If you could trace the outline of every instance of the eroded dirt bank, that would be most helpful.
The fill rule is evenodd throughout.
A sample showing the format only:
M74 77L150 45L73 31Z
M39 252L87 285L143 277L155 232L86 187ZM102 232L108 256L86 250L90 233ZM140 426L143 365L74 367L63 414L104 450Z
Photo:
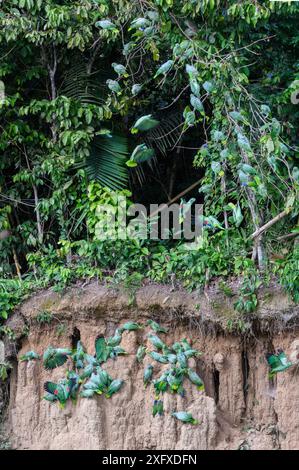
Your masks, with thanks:
M289 355L294 354L299 338L299 310L281 291L270 288L261 293L260 307L254 318L238 320L233 312L233 299L212 291L198 296L180 290L172 291L167 287L150 285L138 290L134 305L129 306L128 296L94 283L83 288L75 287L62 296L49 291L41 293L26 302L8 322L15 330L20 339L17 343L5 341L5 355L15 363L10 382L10 400L6 415L5 428L13 448L22 449L277 449L299 449L299 372L295 366L270 381L265 354L280 346ZM121 346L130 354L115 361L109 360L104 366L112 376L126 380L122 390L109 400L102 397L78 400L77 404L68 403L64 411L42 399L44 381L63 378L64 366L51 372L44 370L41 362L18 363L13 357L33 349L41 355L47 346L71 346L79 337L89 353L94 354L94 339L99 334L112 335L116 327L125 320L144 320L152 318L169 327L169 332L163 339L169 344L184 338L191 338L194 345L204 354L192 364L205 382L205 393L186 383L186 398L164 394L165 416L152 418L153 389L143 387L143 365L137 365L135 354L139 344L146 342L146 331L125 332ZM169 415L175 410L189 410L201 423L197 426L182 424ZM43 312L52 312L53 318L49 325L38 325L35 318ZM248 333L243 334L228 331L233 323ZM32 325L28 336L24 336L24 325L27 329Z

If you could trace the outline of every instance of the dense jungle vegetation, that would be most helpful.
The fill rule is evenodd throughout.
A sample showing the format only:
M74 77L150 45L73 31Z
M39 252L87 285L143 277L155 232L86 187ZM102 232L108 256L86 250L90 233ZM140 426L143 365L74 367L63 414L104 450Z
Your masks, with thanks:
M0 5L0 78L6 90L0 105L0 315L4 320L24 294L49 285L61 290L76 279L109 278L126 286L137 286L145 277L158 282L180 282L189 289L202 288L220 276L226 292L226 279L237 276L243 279L236 309L241 312L254 311L257 301L255 293L261 282L274 276L299 301L299 204L298 200L299 182L299 99L299 6L297 2L217 0L3 0ZM204 204L203 245L193 250L187 250L183 240L99 240L97 236L98 206L108 202L114 205L116 193L126 195L131 201L144 204L169 202L190 187L183 200ZM142 123L138 133L133 127L140 118Z

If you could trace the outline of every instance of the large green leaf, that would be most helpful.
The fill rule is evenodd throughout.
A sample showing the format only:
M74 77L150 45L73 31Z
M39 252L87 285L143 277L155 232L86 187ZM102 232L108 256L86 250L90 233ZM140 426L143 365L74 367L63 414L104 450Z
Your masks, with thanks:
M86 159L84 166L89 179L99 181L102 185L115 190L126 187L128 183L128 170L126 166L126 162L128 159L128 147L127 140L125 137L117 135L100 135L95 138L92 144L89 156Z

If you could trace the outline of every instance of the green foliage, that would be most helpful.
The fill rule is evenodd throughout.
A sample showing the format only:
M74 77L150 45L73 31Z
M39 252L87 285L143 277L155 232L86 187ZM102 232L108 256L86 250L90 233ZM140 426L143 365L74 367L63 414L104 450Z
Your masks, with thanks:
M289 292L295 302L298 303L299 301L299 245L296 245L293 252L288 256L286 260L276 262L275 270L278 274L280 282L287 292Z
M258 276L254 273L252 274L248 273L248 278L245 278L239 290L240 296L234 305L236 310L241 313L250 313L256 310L258 303L256 292L262 283Z
M8 379L9 372L12 368L11 364L7 363L4 363L0 364L0 380L4 382L5 381Z
M52 313L47 311L43 311L43 312L38 313L36 317L36 321L40 324L42 325L45 324L50 324L53 320L53 315Z
M23 298L34 289L50 286L61 292L75 280L108 277L111 282L127 291L133 304L136 290L146 276L157 282L180 282L189 290L205 287L213 278L237 276L245 279L235 308L240 312L251 312L257 307L256 282L250 278L256 267L267 276L272 269L296 302L299 297L296 237L287 240L283 261L270 264L272 255L281 249L280 237L297 231L299 210L298 127L299 108L291 100L299 78L298 3L205 0L200 2L175 0L151 0L145 4L127 0L92 2L14 0L0 3L0 78L4 82L6 95L0 104L0 318L4 321ZM192 173L201 182L196 201L204 203L202 240L195 249L188 249L183 242L151 240L116 239L102 240L99 236L104 219L101 207L111 203L117 216L117 198L123 195L135 202L153 202L162 196L151 184L158 180L166 202L173 196L173 180L178 194L190 184L180 171L189 158L193 163ZM252 239L251 234L281 213L284 217L263 231L258 238Z

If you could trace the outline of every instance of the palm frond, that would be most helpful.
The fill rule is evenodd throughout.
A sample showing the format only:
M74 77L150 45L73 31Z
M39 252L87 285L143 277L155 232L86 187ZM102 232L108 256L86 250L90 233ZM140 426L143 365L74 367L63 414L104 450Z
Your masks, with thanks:
M103 185L115 190L121 189L127 187L128 179L128 169L125 162L129 159L128 144L126 137L118 135L103 135L95 138L91 146L90 153L83 166L85 167L88 177L92 180L97 180Z
M144 140L146 144L150 147L158 149L163 155L166 155L168 150L172 149L178 142L180 138L181 132L181 126L182 118L180 113L173 113L167 115L160 120L160 124L155 128L148 132Z
M108 74L105 70L101 70L91 73L87 72L86 64L82 61L77 62L69 69L65 75L59 91L60 94L72 99L79 101L83 104L94 104L98 105L104 102L107 95L107 91L106 82Z

